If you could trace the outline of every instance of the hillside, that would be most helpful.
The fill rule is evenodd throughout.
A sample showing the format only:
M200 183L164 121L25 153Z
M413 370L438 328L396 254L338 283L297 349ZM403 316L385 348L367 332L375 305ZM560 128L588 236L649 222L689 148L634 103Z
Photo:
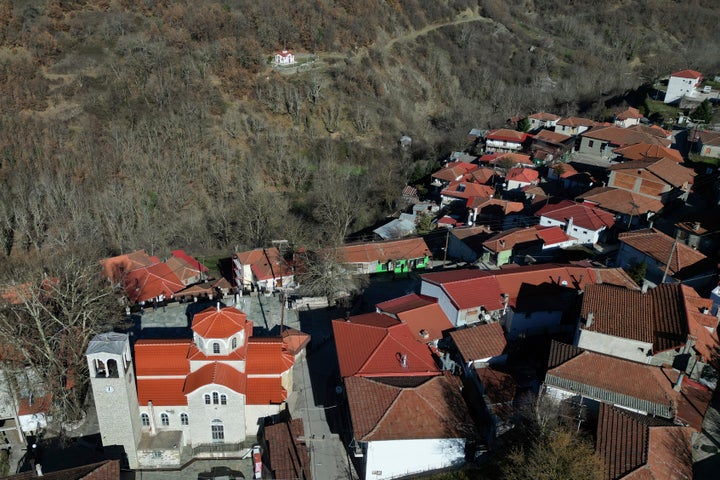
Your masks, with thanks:
M720 39L716 33L720 13L711 1L672 2L657 0L556 2L552 1L297 0L292 2L83 0L73 1L1 0L0 7L0 238L3 255L13 258L40 258L58 249L73 248L107 254L141 247L161 254L171 245L211 252L264 244L274 238L285 238L298 245L337 242L392 210L401 185L423 176L438 158L462 143L469 128L499 126L510 116L547 108L558 113L603 117L603 101L677 69L690 67L707 73L718 72ZM296 72L272 69L269 59L282 47L316 60ZM399 150L396 141L405 133L414 139L410 153Z

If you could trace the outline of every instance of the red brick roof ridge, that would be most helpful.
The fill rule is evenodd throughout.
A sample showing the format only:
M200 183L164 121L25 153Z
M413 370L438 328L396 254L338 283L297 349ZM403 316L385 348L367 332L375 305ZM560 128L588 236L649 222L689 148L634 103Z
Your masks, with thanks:
M375 359L380 353L385 353L383 349L384 344L390 341L396 342L407 347L411 347L417 345L421 348L429 348L426 346L416 342L409 331L409 327L404 323L403 323L386 328L386 334L375 347L357 371L355 375L368 376L380 376L376 373L361 373L363 369ZM440 372L435 364L430 365L415 351L411 348L407 348L406 351L398 352L401 354L411 355L415 359L420 361L420 364L430 368L425 371L414 371L410 373L406 373L403 375L420 375L424 376L431 375L438 375ZM393 334L396 329L407 330L411 341L407 345ZM395 377L398 373L392 373Z

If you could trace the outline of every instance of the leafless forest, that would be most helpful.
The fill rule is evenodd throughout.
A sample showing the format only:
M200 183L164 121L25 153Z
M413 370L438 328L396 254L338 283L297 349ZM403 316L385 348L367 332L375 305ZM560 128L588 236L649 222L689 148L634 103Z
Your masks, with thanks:
M0 0L0 251L6 263L37 263L70 250L105 255L142 247L160 256L171 247L209 253L262 245L274 238L284 238L299 246L333 242L393 211L401 186L422 177L441 155L460 147L469 128L499 126L510 116L540 109L602 117L602 99L617 95L678 68L692 67L705 72L718 71L720 11L713 0L544 1L464 0L296 0L290 1ZM271 68L269 58L281 48L316 56L315 64L289 75ZM397 140L405 133L415 140L409 153L398 149Z

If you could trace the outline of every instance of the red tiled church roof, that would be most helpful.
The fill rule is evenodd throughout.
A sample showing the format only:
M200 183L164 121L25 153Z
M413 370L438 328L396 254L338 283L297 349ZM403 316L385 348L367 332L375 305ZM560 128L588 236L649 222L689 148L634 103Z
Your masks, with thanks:
M235 308L231 307L220 307L218 303L218 307L210 307L194 315L192 323L192 330L198 335L204 338L212 338L217 339L224 338L228 338L238 332L245 329L248 322L246 314Z
M279 375L289 370L294 365L294 356L286 349L285 344L281 338L249 338L247 348L246 374L251 375L265 375L272 374Z
M209 385L222 385L238 393L244 394L246 391L246 375L234 368L226 364L217 362L213 362L187 375L183 389L184 394L188 394L196 390L201 387Z

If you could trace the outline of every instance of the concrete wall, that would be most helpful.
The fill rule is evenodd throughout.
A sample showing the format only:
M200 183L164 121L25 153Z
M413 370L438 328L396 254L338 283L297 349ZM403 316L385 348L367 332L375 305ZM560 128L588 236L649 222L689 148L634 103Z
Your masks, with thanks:
M477 260L479 256L478 253L473 250L466 244L450 233L448 244L448 254L450 258L459 259L466 262L473 262Z
M620 247L617 254L616 261L616 265L619 267L626 268L640 263L644 261L647 265L646 279L655 284L659 284L664 273L664 269L659 262L630 246L624 243L620 243ZM667 275L671 275L670 270Z
M465 439L417 439L415 440L401 440L368 442L365 454L365 480L373 480L390 479L421 472L463 464L465 459Z
M670 77L668 83L664 103L672 103L679 100L684 96L694 96L696 92L695 87L697 83L697 79L692 79L677 77Z
M158 468L181 465L181 449L177 448L175 449L167 449L145 450L138 451L138 460L143 468Z
M245 410L245 422L246 420L245 428L246 434L250 436L257 436L261 421L266 417L276 415L283 411L285 408L285 404L265 405L246 405Z
M213 425L213 420L220 420L224 428L224 443L235 443L242 442L246 436L245 401L245 396L221 385L207 385L187 395L190 420L190 437L189 442L193 445L213 443L211 426ZM227 395L227 405L206 405L204 401L204 394L214 392Z
M612 155L612 148L607 141L595 139L583 136L580 142L580 146L578 150L580 153L589 154L600 156L608 156Z
M438 304L454 326L458 326L458 310L449 299L442 288L436 285L423 281L421 284L421 294L429 296L438 299Z
M527 334L535 334L543 332L546 330L551 331L555 331L559 328L562 318L562 312L558 311L540 311L527 314L524 312L513 312L509 308L505 318L505 327L508 333L512 335Z
M646 354L652 350L652 343L645 342L613 336L597 332L581 329L575 346L592 351L642 363L650 363L652 357Z
M512 151L518 151L522 149L522 144L515 142L510 142L498 140L487 140L486 145L486 150L491 151L495 150Z

